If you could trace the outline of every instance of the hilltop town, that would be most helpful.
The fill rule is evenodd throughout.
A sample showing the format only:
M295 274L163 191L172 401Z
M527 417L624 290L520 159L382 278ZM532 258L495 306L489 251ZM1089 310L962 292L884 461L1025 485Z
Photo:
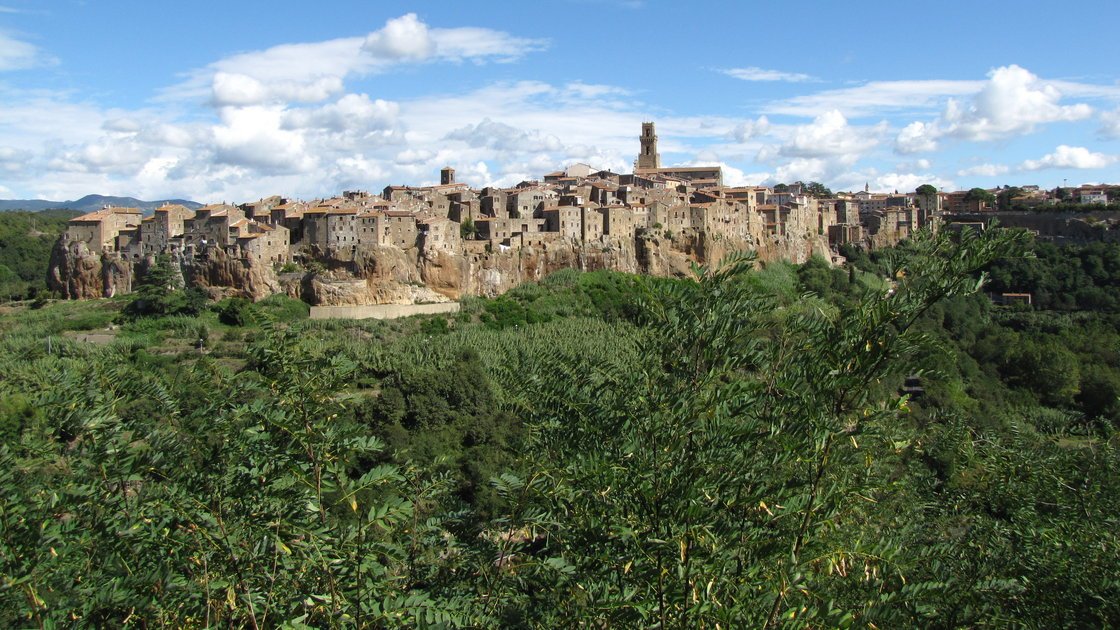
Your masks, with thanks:
M134 275L159 255L169 255L188 282L209 289L214 296L234 294L257 299L280 290L317 304L364 304L455 299L465 294L495 294L562 267L603 268L664 275L684 273L690 262L714 262L727 252L742 249L756 250L763 259L805 260L814 253L838 260L838 248L847 242L876 247L894 244L922 226L936 228L946 213L984 212L993 200L964 192L822 193L819 185L725 187L721 167L663 167L654 123L643 123L633 173L619 174L578 163L510 188L483 187L480 191L456 180L453 167L442 168L438 186L386 186L379 195L347 190L337 197L306 202L275 196L237 205L221 203L192 210L180 205L164 205L147 217L137 208L109 207L71 219L52 256L49 285L67 298L101 297L130 291ZM1034 186L1015 190L1017 206L1048 203L1050 195ZM1105 189L1077 190L1083 203L1107 203Z

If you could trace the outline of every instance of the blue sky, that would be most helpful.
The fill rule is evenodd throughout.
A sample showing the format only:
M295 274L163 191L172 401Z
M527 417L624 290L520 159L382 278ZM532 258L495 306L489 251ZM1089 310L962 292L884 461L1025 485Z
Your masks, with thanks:
M239 202L275 193L309 199L351 189L379 190L387 184L432 184L445 164L471 185L511 185L578 161L627 173L637 152L640 122L656 121L664 165L723 164L728 183L748 185L817 180L835 189L911 190L925 182L947 189L1002 185L1120 182L1120 39L1113 34L1120 15L1118 2L880 2L686 3L648 0L554 0L550 3L444 2L190 2L0 0L0 198L70 199L89 193Z

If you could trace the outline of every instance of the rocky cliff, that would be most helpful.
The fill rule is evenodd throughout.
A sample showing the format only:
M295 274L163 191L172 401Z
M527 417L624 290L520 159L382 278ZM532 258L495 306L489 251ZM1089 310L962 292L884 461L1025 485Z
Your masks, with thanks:
M393 247L375 248L352 258L319 257L321 269L302 275L290 275L282 279L285 293L314 305L335 306L430 302L456 300L465 295L496 296L525 282L536 281L557 270L571 268L587 271L608 270L650 275L684 277L689 274L692 263L716 262L731 252L746 249L757 251L761 260L787 259L802 263L815 253L829 256L828 244L819 238L776 238L757 243L735 242L726 239L712 240L702 234L687 236L679 235L672 239L648 233L631 241L617 242L609 239L583 244L562 240L520 249L459 254L442 251L403 250Z
M709 238L703 233L670 237L653 232L622 242L609 239L587 243L558 240L530 247L486 251L482 244L471 243L466 253L386 247L340 256L328 253L308 262L306 272L277 275L270 266L232 257L219 248L192 259L172 259L187 284L203 288L214 299L232 295L257 300L280 291L314 305L328 306L423 303L456 300L465 295L496 296L524 282L536 281L559 269L607 270L663 276L687 276L693 263L715 263L731 252L747 249L757 251L761 260L788 259L800 263L816 252L828 256L828 246L819 237L770 237L749 242ZM78 299L110 296L131 290L134 275L142 276L148 260L132 261L90 251L84 243L68 241L64 235L52 253L48 284L65 298Z
M67 240L65 233L55 245L51 253L47 283L49 288L67 299L85 299L107 297L130 292L132 285L132 265L109 255L91 251L84 242Z
M85 299L107 297L131 292L135 276L142 276L151 259L130 260L113 253L100 253L91 251L85 242L69 240L64 233L52 250L47 279L48 287L67 299ZM248 260L232 258L221 249L213 249L206 255L186 260L173 256L172 262L187 285L201 287L213 299L235 296L258 300L281 291L281 286L276 275L271 268Z

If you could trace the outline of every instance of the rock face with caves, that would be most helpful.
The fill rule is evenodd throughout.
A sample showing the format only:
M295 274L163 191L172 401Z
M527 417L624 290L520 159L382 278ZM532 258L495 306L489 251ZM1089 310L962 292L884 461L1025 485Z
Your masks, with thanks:
M733 251L752 250L764 261L784 259L802 263L815 253L829 257L828 245L820 238L773 237L759 242L733 242L728 239L712 239L702 233L669 238L649 233L624 242L608 239L587 243L557 241L534 247L477 253L459 253L415 248L377 247L344 258L327 254L305 261L305 272L278 274L271 266L230 256L220 249L190 259L172 258L187 285L203 288L214 300L231 295L256 300L281 292L314 305L333 306L428 303L459 300L463 296L496 296L525 282L536 281L559 269L606 270L661 276L687 277L693 263L713 264ZM127 260L116 255L92 252L84 243L62 237L52 252L48 283L51 289L70 299L109 297L131 291L135 279L142 276L151 259Z
M86 299L107 297L130 292L132 285L133 265L108 254L102 254L91 251L85 242L68 240L64 235L55 245L51 253L48 275L48 287L66 299Z

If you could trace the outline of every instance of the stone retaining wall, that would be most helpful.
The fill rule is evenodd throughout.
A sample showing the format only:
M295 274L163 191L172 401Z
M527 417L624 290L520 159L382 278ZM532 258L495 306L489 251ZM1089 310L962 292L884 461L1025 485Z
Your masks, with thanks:
M356 306L311 306L310 311L310 319L392 319L422 314L455 313L459 311L461 305L457 302L427 304L391 304Z

